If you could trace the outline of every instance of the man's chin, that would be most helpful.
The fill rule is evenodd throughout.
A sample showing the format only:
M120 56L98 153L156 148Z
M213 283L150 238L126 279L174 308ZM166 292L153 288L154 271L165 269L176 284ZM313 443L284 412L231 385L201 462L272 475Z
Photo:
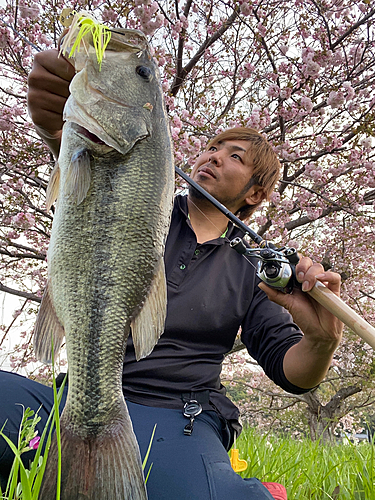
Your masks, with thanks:
M236 206L236 200L220 199L220 197L216 197L215 194L211 194L207 189L206 191L222 205L235 214L237 213L239 209L240 208ZM208 198L205 197L201 192L197 191L194 187L190 186L189 187L189 196L192 201L197 201L195 202L203 201L207 202L210 206L212 204L211 203Z
M200 192L193 187L191 186L189 186L189 194L192 199L199 200L207 200L207 198ZM203 189L205 189L204 187Z

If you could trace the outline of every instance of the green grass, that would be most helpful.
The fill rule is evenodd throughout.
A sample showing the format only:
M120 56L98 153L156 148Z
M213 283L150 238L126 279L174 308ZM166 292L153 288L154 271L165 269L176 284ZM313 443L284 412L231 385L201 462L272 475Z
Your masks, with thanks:
M368 443L353 444L348 440L341 444L328 445L306 439L302 440L297 440L270 435L261 435L253 429L245 429L235 444L240 452L240 458L247 459L248 467L240 476L245 477L256 477L264 482L278 482L286 486L289 500L326 500L330 499L345 500L375 500L375 445Z
M63 391L66 381L66 376L63 382L58 393L57 392L55 377L53 377L53 383L54 405L48 419L39 442L35 457L29 468L25 467L21 459L21 455L31 449L29 445L31 440L37 435L35 428L40 419L38 415L39 410L35 412L29 408L24 408L22 421L21 422L17 446L14 445L11 441L3 432L6 423L0 431L0 439L5 439L8 444L11 448L15 457L7 485L4 492L0 489L0 500L38 500L40 490L50 448L53 430L55 429L58 449L58 463L56 500L60 500L61 482L61 451L60 424L59 407ZM156 428L155 424L146 454L142 464L143 469L145 472ZM146 484L152 468L152 462L148 467L148 469L145 480ZM40 455L44 443L46 443L44 455Z
M255 477L264 482L279 482L287 488L288 500L375 500L375 444L366 443L354 444L348 440L340 444L329 445L307 439L295 440L289 437L283 438L271 434L263 435L253 429L245 428L236 443L241 459L247 459L248 467L240 476L245 477ZM41 442L38 448L34 462L28 470L24 467L20 458L22 453L27 450L27 444L33 436L38 417L32 410L26 408L20 431L18 448L10 444L15 454L13 470L5 492L0 492L0 499L9 500L37 500L51 440L52 429L55 425L59 429L58 412L52 411L50 417L51 425L47 425L41 437L41 441L47 440L45 454L41 456ZM143 465L145 469L155 430L154 429ZM62 392L57 395L54 387L56 409ZM147 479L151 469L152 463L147 474ZM59 489L55 500L59 498Z
M29 444L32 438L36 436L35 428L40 419L38 415L38 410L36 413L29 408L24 409L22 421L20 427L18 442L16 447L2 431L6 427L6 423L0 431L0 438L4 438L11 448L15 456L10 475L6 488L4 492L0 490L0 500L38 500L39 493L51 443L54 428L59 437L59 413L57 409L61 400L62 394L66 379L64 381L57 394L55 379L53 379L54 405L48 419L40 439L39 445L37 449L35 457L29 468L25 467L21 459L22 454L30 450ZM57 496L56 500L60 499L60 491L59 484L61 472L60 463L59 459ZM43 456L41 455L42 447L45 442L45 451ZM58 439L59 458L61 453Z

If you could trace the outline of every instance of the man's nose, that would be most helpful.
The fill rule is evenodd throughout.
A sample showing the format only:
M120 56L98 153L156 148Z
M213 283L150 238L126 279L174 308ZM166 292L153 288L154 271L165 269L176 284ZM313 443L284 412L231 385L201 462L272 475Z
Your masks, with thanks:
M212 152L209 158L209 161L214 164L216 165L220 165L222 161L222 156L220 153L220 151L214 151L216 152Z

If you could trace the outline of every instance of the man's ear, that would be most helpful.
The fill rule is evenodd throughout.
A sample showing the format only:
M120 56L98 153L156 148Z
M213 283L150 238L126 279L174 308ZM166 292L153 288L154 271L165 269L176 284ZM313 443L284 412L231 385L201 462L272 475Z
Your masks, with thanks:
M263 187L262 187L258 185L253 185L249 190L246 196L245 200L248 205L256 205L260 203L267 198L267 195Z

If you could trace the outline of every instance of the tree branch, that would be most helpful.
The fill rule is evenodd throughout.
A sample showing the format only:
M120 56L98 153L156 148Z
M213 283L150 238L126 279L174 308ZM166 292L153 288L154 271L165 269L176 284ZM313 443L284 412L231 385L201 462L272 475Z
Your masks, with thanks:
M12 242L14 243L8 243L7 246L10 246L14 247L18 249L24 250L31 253L35 254L35 257L41 259L45 260L46 256L46 254L45 253L41 253L31 247L29 247L19 244ZM14 255L10 254L10 256L14 257Z
M22 297L35 302L39 303L41 302L41 298L34 294L13 289L8 287L4 285L0 282L0 291L11 294L17 296Z
M333 50L340 44L352 33L360 26L370 19L375 13L375 8L373 8L368 14L361 19L360 19L353 25L330 46L331 50Z
M18 260L23 259L35 259L45 261L45 255L40 255L32 253L13 253L9 251L0 248L0 254L5 255L8 257L13 258Z
M284 184L291 185L302 188L319 197L328 203L350 214L351 215L356 215L353 212L340 205L332 200L331 200L323 195L312 189L302 185L298 183L282 180L278 181Z
M206 49L216 42L234 22L237 16L239 11L239 7L236 7L231 15L216 32L201 45L196 53L189 62L180 72L176 74L171 86L170 93L172 96L176 96L180 88L184 82L186 77L194 67L203 55Z
M315 219L311 219L311 218L307 216L301 217L295 220L289 222L285 224L285 228L290 231L297 228L325 217L329 215L334 212L341 211L342 209L341 207L337 206L335 207L330 207L322 211L321 215Z
M15 316L6 330L0 342L0 348L3 343L6 337L16 320L18 316ZM23 311L28 301L29 300L25 300L20 309L20 311Z

